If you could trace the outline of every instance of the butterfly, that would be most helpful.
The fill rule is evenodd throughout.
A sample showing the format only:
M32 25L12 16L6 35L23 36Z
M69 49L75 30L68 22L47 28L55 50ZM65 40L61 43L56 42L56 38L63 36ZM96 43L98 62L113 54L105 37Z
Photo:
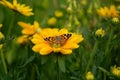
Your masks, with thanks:
M69 33L67 34L63 34L59 36L49 37L44 38L44 40L50 42L52 44L58 44L62 45L73 35Z

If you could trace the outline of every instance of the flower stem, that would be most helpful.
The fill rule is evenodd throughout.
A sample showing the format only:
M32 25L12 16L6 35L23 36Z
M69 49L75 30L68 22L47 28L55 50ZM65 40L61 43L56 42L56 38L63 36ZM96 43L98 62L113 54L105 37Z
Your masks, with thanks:
M56 72L57 70L57 74L56 77L57 75L57 80L60 80L60 76L59 65L59 60L58 62L59 58L59 55L57 55L57 63L56 61L57 65L56 70L57 68Z
M110 50L110 45L113 35L114 29L113 27L110 31L108 40L106 44L105 51L105 52L104 56L105 54L104 61L105 59L104 64L108 64L104 66L106 67L104 68L108 68L110 64L111 60L111 59L110 55L111 56L110 52L111 48Z
M108 80L106 78L106 74L104 72L104 80Z
M94 45L92 53L91 52L90 56L86 69L85 74L86 74L92 61L94 57L96 50L98 47L98 41L97 39Z
M73 11L72 0L68 0L68 5L69 5L67 9L70 14L69 13L68 20L68 25L67 26L69 30L72 30L72 25L73 15Z
M106 56L109 52L109 45L111 41L113 34L114 29L115 28L111 29L109 38L108 39L105 50L105 54Z
M9 36L11 33L11 32L13 25L15 17L15 13L13 12L11 20L10 25L8 29L7 34L6 36L9 37Z
M35 64L34 65L37 77L37 80L40 80L40 75L38 66Z
M1 59L2 61L5 74L7 74L8 70L7 72L7 68L4 55L2 49L0 49L1 57Z

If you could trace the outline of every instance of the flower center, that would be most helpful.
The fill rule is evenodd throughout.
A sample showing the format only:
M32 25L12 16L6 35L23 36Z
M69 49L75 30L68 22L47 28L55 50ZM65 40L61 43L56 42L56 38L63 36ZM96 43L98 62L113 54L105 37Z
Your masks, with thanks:
M52 45L51 43L52 47L56 48L60 48L62 46L60 44L52 43Z

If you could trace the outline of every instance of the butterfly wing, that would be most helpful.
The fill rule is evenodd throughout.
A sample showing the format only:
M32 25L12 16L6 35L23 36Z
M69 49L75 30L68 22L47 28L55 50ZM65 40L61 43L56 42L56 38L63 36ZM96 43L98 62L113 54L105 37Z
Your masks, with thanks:
M48 37L44 38L45 41L49 41L52 45L53 43L62 45L73 35L71 34L61 34L63 35L52 37Z
M61 45L65 43L72 35L73 34L62 34L64 35L60 35L61 40L60 41Z

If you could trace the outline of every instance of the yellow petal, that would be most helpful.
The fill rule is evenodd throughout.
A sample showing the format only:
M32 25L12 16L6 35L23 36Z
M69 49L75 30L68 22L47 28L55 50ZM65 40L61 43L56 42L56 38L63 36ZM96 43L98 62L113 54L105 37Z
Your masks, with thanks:
M32 29L23 29L22 32L23 34L30 35L34 34L36 32Z
M61 51L60 52L65 55L73 53L72 52L72 50L70 49L61 49Z
M17 22L19 23L17 24L23 28L29 28L33 25L31 25L27 23L21 22Z
M68 30L64 28L59 31L59 35L66 34L68 33Z
M76 44L78 43L68 43L70 44L65 44L61 47L64 49L74 49L79 47L80 46Z
M32 50L35 52L39 52L41 48L41 46L37 45L36 45L32 47Z
M44 40L39 38L40 39L33 38L32 41L35 45L36 44L46 43Z
M42 39L44 38L40 35L42 34L37 33L33 35L33 39L34 38L38 39L36 38L40 39L38 38Z
M60 30L56 29L51 29L52 36L58 36L59 34L58 30L59 31Z
M35 29L39 28L39 23L36 21L34 21L34 27Z
M1 0L3 1L0 1L1 4L11 9L14 9L14 6L9 2L5 0Z
M24 8L25 6L25 4L22 4L21 7Z
M73 35L67 40L66 44L74 43L78 43L84 40L84 37L83 39L82 35L71 34Z
M40 51L39 53L42 55L47 55L49 54L54 50L50 47L44 46Z
M33 39L31 41L35 44L47 43L43 38L41 35L37 34L35 34L34 36L33 34Z
M48 45L44 44L36 44L38 45L34 45L32 48L33 51L38 52L40 51L40 49L46 46L49 47Z
M17 0L13 0L13 5L16 6L17 4Z
M57 36L58 34L58 29L54 29L46 28L48 29L43 29L41 32L41 34L44 38L49 37Z
M61 48L54 48L53 46L53 52L60 52Z

